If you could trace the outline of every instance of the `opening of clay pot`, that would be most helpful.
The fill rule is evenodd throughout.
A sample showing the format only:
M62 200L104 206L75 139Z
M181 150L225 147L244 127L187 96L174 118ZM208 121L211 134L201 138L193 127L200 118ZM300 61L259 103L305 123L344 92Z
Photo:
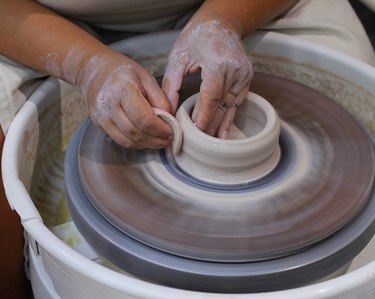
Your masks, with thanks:
M223 184L231 184L244 183L256 180L268 174L277 164L279 160L280 154L278 143L280 131L280 123L278 115L271 105L264 99L258 95L249 92L245 101L238 108L234 122L229 134L228 139L221 139L207 135L196 127L191 119L191 113L198 95L196 94L185 100L177 112L176 118L182 129L183 133L183 142L180 154L175 157L177 163L184 171L197 178L207 182Z

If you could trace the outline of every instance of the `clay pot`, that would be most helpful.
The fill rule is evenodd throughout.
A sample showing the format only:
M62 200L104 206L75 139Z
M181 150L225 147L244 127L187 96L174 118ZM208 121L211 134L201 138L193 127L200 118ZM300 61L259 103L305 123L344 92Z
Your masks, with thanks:
M278 163L280 156L280 150L278 144L280 129L280 120L275 110L265 99L253 93L249 92L246 99L237 109L236 117L228 135L228 139L221 139L208 135L195 126L191 118L192 113L198 94L192 96L183 102L176 114L176 119L161 110L155 110L156 114L170 124L174 131L175 139L173 150L177 164L185 171L196 178L207 182L225 184L244 183L256 180L268 174Z

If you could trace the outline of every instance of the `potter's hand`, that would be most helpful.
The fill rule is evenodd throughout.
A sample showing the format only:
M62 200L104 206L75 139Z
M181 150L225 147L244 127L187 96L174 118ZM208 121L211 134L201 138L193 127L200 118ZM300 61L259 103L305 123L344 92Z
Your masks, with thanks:
M172 105L172 113L176 109L179 99L178 93L184 76L188 73L192 73L201 69L202 82L200 88L200 93L193 112L192 119L200 129L210 135L215 135L221 138L226 138L230 127L235 116L236 108L245 100L253 73L251 64L248 59L239 35L219 21L212 20L203 22L194 20L184 28L171 51L163 83L163 89Z
M102 129L117 143L126 148L140 149L147 148L163 148L168 146L171 142L173 132L167 124L154 114L151 107L159 108L170 112L170 106L168 100L152 75L148 73L145 69L132 60L119 54L114 54L116 58L111 60L94 57L86 64L85 69L81 71L82 75L79 86L86 97L91 117L95 124Z

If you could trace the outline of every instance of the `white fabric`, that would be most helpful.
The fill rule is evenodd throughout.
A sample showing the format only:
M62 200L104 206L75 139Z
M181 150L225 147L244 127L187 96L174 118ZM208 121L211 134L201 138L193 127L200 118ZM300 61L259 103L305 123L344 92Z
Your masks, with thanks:
M356 14L347 0L300 0L283 16L263 27L263 29L274 31L296 36L303 39L330 47L355 57L368 63L375 66L375 58L373 49L366 33Z
M347 0L300 0L286 13L261 29L281 32L330 47L348 54L375 66L375 57L372 47L360 22ZM91 21L96 26L108 29L126 29L137 32L149 32L175 28L178 17L183 18L185 14L191 11L199 1L189 0L166 0L162 1L148 0L64 0L40 0L41 3L54 9L58 12L79 21ZM0 56L0 124L5 133L12 119L37 84L37 78L44 76L41 74Z
M12 120L17 112L32 92L41 82L38 78L46 76L33 70L28 69L17 63L0 55L0 122L3 132L6 132Z

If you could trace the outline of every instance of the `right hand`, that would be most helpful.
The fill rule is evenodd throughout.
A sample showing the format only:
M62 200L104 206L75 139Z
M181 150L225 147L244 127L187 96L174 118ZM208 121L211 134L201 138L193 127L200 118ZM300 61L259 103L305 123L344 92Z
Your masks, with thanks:
M187 24L178 37L170 54L163 82L163 89L170 101L174 112L179 101L178 92L181 86L183 78L187 73L201 72L202 83L192 115L192 119L197 127L207 134L221 138L226 139L233 122L237 108L246 99L253 74L253 69L241 40L240 33L235 31L232 27L225 23L217 20L208 20L195 17Z
M173 139L173 133L171 127L153 113L151 108L154 107L170 112L170 105L168 100L159 86L156 80L148 71L131 59L118 53L114 53L109 57L92 57L81 71L80 69L78 74L82 74L78 81L78 86L86 98L90 114L92 119L95 124L106 132L116 143L125 148L140 149L152 148L155 149L168 147Z

